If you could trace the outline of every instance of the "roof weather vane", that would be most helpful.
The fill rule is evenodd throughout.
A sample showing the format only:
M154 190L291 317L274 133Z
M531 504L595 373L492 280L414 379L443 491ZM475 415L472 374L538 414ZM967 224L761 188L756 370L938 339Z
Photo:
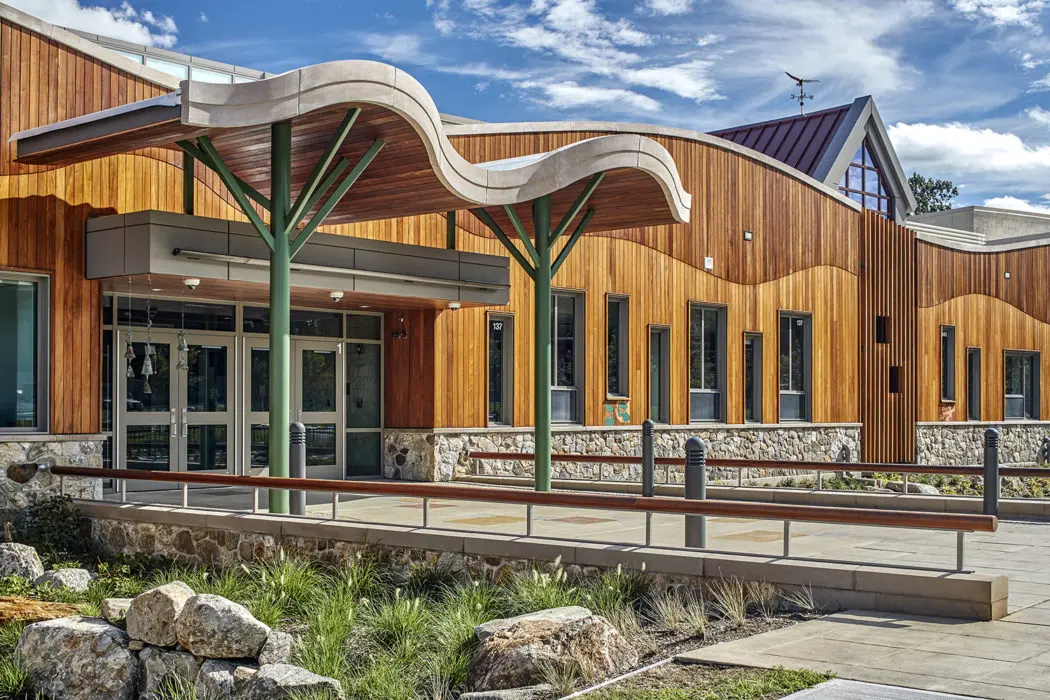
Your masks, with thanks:
M785 74L794 81L798 89L798 93L790 95L790 99L798 102L800 107L800 115L804 115L804 105L805 101L814 99L813 94L808 94L805 90L805 85L809 83L821 82L815 79L806 79L798 77L786 71Z

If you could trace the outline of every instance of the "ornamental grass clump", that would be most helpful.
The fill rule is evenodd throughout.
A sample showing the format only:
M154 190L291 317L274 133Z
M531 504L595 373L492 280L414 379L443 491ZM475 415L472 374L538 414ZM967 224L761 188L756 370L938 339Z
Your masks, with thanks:
M708 587L708 593L712 610L723 620L735 627L741 626L746 620L748 612L748 597L745 583L734 577L717 579L710 583Z
M582 604L583 594L577 587L570 585L567 575L560 564L560 557L553 562L549 571L532 570L527 574L516 575L511 585L510 598L511 614L525 614L541 610Z
M614 571L604 571L585 587L581 594L583 603L595 613L608 618L613 611L619 610L625 606L637 610L642 606L644 600L649 596L652 586L650 578L645 572L644 568L640 571L629 571L618 565Z
M422 599L417 597L409 598L397 588L393 599L388 602L368 606L364 619L370 641L376 646L387 651L404 653L408 656L421 649L430 634L432 619Z

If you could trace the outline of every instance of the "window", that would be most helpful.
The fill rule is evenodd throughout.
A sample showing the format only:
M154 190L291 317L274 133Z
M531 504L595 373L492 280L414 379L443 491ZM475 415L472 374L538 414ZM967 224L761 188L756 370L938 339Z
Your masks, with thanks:
M513 402L512 398L513 376L513 316L491 315L488 322L488 420L490 424L512 425L513 420Z
M757 423L762 422L762 335L755 333L745 333L744 339L744 422Z
M577 307L582 306L582 301L575 295L555 292L552 296L551 328L552 376L552 388L551 411L552 420L563 422L578 422L579 379L582 375L581 350L577 343L577 338L581 336L578 325L582 319L582 313L577 314Z
M0 338L4 338L4 350L0 355L0 431L11 432L43 431L47 430L46 399L47 395L48 299L48 284L46 278L0 271Z
M894 394L901 394L901 383L900 378L901 370L901 366L889 366L888 385L889 393Z
M186 80L188 76L188 66L183 64L176 63L160 59L147 56L145 59L145 66L158 70L178 78L181 80Z
M981 348L967 348L967 420L976 421L981 419Z
M690 421L715 421L724 420L724 404L722 400L725 384L725 308L694 305L690 307Z
M809 420L810 416L809 398L811 355L811 319L807 316L782 312L780 318L779 359L780 391L780 421L800 421Z
M1007 351L1004 358L1005 392L1005 418L1039 420L1040 414L1039 405L1040 371L1039 354L1031 352L1015 352Z
M649 418L655 422L665 424L670 422L669 371L670 339L670 329L666 327L651 326L649 333L650 372L649 393Z
M889 320L887 316L876 316L875 333L875 339L876 343L885 344L889 342L889 335L888 322Z
M290 334L294 336L343 338L343 313L337 312L291 309L290 314ZM244 306L243 311L243 332L248 333L259 333L268 334L270 330L269 308L263 307L256 307Z
M192 79L196 81L214 83L231 83L233 75L227 73L210 70L194 66L192 69Z
M624 297L609 296L607 303L607 333L606 340L607 378L607 392L608 396L624 397L629 395L628 379L629 365L628 300Z
M945 402L954 402L956 397L955 384L955 328L951 326L941 326L941 400Z
M840 191L866 208L888 216L892 210L892 198L885 184L884 172L875 158L869 145L866 140L858 149L839 186Z

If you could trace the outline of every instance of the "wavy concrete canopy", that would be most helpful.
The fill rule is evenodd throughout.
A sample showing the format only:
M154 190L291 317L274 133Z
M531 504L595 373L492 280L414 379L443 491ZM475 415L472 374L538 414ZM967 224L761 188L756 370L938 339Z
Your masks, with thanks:
M550 193L555 214L568 209L591 175L605 171L606 177L587 205L597 211L587 230L596 231L688 221L691 198L668 151L651 139L631 133L589 139L548 153L489 163L471 164L455 150L445 133L436 105L419 82L394 66L368 61L340 61L311 66L253 83L223 84L183 81L177 92L12 135L20 163L62 165L150 147L176 148L176 141L207 135L233 174L264 194L269 190L271 124L289 120L292 125L292 189L301 187L349 108L363 109L339 153L355 163L377 139L386 146L353 187L352 191L325 220L331 224L491 206L518 205ZM527 206L520 207L520 216L528 221Z

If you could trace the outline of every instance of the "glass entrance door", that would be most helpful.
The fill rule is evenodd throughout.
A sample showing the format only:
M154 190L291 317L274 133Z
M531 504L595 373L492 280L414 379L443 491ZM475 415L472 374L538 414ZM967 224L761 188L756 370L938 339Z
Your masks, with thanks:
M341 450L338 443L341 421L341 388L343 381L342 344L338 342L297 340L292 342L293 368L293 408L295 419L306 426L306 455L307 477L337 479L342 478Z
M351 340L346 342L345 469L346 478L381 476L383 410L382 397L382 341Z
M138 331L132 345L135 356L130 363L132 372L118 372L121 393L125 398L121 406L121 448L128 469L160 471L229 471L228 441L232 431L233 414L228 400L232 393L230 367L232 355L229 340L205 336L187 335L186 368L179 368L178 334L154 330L150 344Z

